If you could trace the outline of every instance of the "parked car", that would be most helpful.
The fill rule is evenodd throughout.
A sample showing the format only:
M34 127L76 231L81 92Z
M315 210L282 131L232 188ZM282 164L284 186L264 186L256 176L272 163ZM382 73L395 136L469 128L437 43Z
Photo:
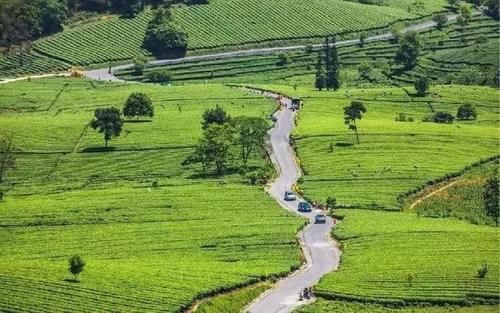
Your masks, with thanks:
M326 215L321 213L322 214L317 214L315 217L315 224L325 224L326 222Z
M287 201L294 201L296 200L296 196L293 192L289 191L286 191L284 195L284 200Z
M300 202L298 206L298 211L301 212L312 212L312 208L311 204L310 204L307 202Z

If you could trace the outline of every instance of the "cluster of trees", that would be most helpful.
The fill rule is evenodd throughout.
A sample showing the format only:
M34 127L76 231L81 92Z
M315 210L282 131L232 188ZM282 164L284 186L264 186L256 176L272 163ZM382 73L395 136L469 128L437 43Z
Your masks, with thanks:
M252 154L264 151L265 137L269 127L268 123L264 119L256 117L248 117L244 116L233 118L222 108L218 106L203 113L202 122L203 135L193 153L183 161L183 165L196 164L202 164L204 171L214 167L217 175L222 175L227 168L229 163L235 160L237 154L245 169Z
M185 56L188 46L188 35L174 20L171 11L171 6L169 2L163 6L157 9L153 18L148 25L143 42L143 47L152 53L155 57L164 59L167 58L179 58Z
M470 103L463 103L457 110L456 117L449 112L439 111L430 116L425 118L424 121L431 121L437 123L452 123L456 119L464 121L469 121L476 120L478 115L475 106Z
M341 84L339 78L340 66L340 62L337 50L335 37L330 38L326 36L323 52L318 53L318 60L316 66L315 87L320 91L326 88L328 90L332 89L335 91L339 89Z
M120 136L124 123L124 119L120 110L114 107L110 107L106 108L99 108L95 110L94 117L90 124L92 128L103 134L106 149L108 147L108 143L112 138ZM134 118L147 117L152 118L154 115L154 107L150 98L145 93L132 93L128 98L123 108L123 116L126 118Z
M499 9L499 1L497 0L466 0L466 2L470 3L478 7L482 7L481 6L486 8L486 13L487 13L494 18L498 19L500 14ZM455 9L459 9L461 0L447 0L448 3L451 7Z

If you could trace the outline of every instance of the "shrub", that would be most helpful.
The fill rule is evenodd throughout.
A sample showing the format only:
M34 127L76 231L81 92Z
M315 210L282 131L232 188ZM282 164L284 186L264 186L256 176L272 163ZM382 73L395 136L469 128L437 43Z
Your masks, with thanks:
M279 59L277 63L280 66L286 66L289 62L289 58L287 54L283 53L284 54L279 54L278 59Z
M458 108L457 113L457 119L460 120L475 120L477 117L477 113L475 108L472 104L468 103L465 103Z
M453 123L454 117L454 116L447 112L436 112L433 116L432 114L431 120L436 123L446 123L450 124Z
M482 279L486 277L489 271L489 268L487 263L485 261L477 271L477 276Z
M336 198L332 197L328 197L326 200L326 206L331 209L335 208L337 204L337 202Z
M157 71L152 71L147 74L147 80L150 82L155 83L166 84L170 82L172 78L171 74L168 71L164 70L155 70Z

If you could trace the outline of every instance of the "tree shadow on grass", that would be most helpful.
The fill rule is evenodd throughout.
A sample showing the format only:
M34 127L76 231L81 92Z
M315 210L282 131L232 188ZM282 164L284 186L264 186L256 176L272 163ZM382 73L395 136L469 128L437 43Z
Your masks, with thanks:
M79 283L80 281L76 279L72 278L65 278L64 280L65 282L74 283Z
M132 123L130 124L137 123L149 123L153 122L153 120L147 119L137 119L139 120L135 119L137 120L124 120L124 123Z
M240 168L236 167L230 167L232 168L227 168L220 174L219 174L214 170L207 170L205 171L201 170L189 176L188 175L188 179L219 179L230 175L239 174L241 170Z
M112 152L116 150L116 147L87 147L89 148L85 148L81 151L84 153L93 153L108 152Z

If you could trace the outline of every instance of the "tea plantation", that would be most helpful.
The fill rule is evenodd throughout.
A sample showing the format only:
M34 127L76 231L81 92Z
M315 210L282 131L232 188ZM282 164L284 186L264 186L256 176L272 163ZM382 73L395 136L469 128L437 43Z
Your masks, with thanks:
M189 305L197 297L288 272L300 264L300 252L294 236L304 222L285 212L258 187L250 186L238 173L219 178L204 178L198 166L182 167L181 162L191 152L201 133L200 120L205 109L220 105L232 115L267 116L274 106L273 102L240 91L217 85L174 87L147 86L135 84L119 85L75 79L45 79L14 83L0 86L0 134L12 133L16 147L17 167L7 178L5 196L0 206L0 311L75 312L125 312L164 311L175 312ZM104 150L102 136L86 126L92 117L94 108L104 106L121 106L129 94L135 91L145 92L151 96L156 107L156 115L151 122L126 122L121 136L111 141L112 150ZM78 284L73 282L67 270L68 256L80 254L87 264ZM250 167L258 168L268 165L266 158L256 157L250 161Z
M385 0L379 5L370 5L340 0L315 1L285 0L273 1L213 0L207 5L179 6L173 10L174 18L189 33L189 45L190 53L197 53L213 49L234 49L243 45L262 46L311 38L315 38L321 41L322 36L334 33L339 34L386 28L397 21L411 21L444 9L445 0L420 0L416 6L413 0L396 1ZM36 73L60 70L73 66L86 66L98 64L106 67L108 62L125 61L148 54L141 46L147 24L152 17L152 11L147 9L133 18L123 18L116 16L104 16L99 20L68 28L63 32L36 42L27 57L23 66L19 68L18 56L0 57L0 76L10 76L19 73Z

